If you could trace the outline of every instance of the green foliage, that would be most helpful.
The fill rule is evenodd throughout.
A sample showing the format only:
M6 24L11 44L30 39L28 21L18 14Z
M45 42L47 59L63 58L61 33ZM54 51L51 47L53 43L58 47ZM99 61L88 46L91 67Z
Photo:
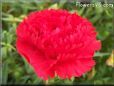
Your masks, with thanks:
M110 83L114 84L113 82L114 78L112 75L113 68L106 65L106 61L110 54L111 54L113 43L112 35L113 33L113 26L112 22L113 16L113 8L107 7L108 8L102 7L80 7L75 5L77 4L73 3L69 3L65 1L67 0L62 1L62 0L61 1L56 3L52 2L44 2L46 1L35 3L37 2L24 2L6 3L2 3L2 24L3 24L1 36L2 36L2 43L1 41L2 49L2 58L3 63L2 68L2 83L10 83L8 84L14 83L12 84L16 83L21 84L19 83L36 84L44 84L44 83L41 79L37 78L36 74L34 72L33 68L27 63L25 59L22 59L20 55L17 53L15 45L16 39L16 28L17 26L27 14L33 11L40 10L47 8L61 9L66 9L70 11L71 12L76 12L80 15L84 17L89 19L97 29L98 33L97 38L101 40L102 42L102 47L101 51L97 52L94 57L96 61L96 65L92 73L92 71L91 71L79 78L74 78L74 76L71 80L65 79L67 80L62 80L57 77L56 78L49 81L49 83L54 84L77 84L106 84Z

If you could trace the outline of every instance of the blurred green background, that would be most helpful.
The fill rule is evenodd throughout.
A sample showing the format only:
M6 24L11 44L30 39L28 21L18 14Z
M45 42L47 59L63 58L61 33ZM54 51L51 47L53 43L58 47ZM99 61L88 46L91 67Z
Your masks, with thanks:
M112 62L114 58L111 54L113 50L112 46L113 46L114 43L113 38L113 19L114 21L113 17L114 13L113 12L114 8L110 7L84 7L76 6L76 2L66 2L66 0L62 0L57 2L52 2L48 0L48 1L43 0L39 2L20 2L17 0L14 2L2 2L2 31L1 35L2 37L2 41L0 42L2 47L1 49L2 51L2 80L1 79L0 82L2 81L2 83L5 84L45 84L45 82L38 78L37 77L32 68L26 61L17 53L15 45L16 37L15 31L17 26L22 19L31 12L45 9L49 8L58 9L65 9L71 12L76 12L80 15L89 19L93 24L96 28L98 32L97 38L101 40L102 42L102 49L98 52L96 52L94 58L96 61L96 65L92 70L81 77L80 78L76 78L74 77L70 80L67 79L63 80L62 80L57 77L48 81L51 84L96 84L114 84L114 69L113 62ZM1 64L1 60L0 62Z

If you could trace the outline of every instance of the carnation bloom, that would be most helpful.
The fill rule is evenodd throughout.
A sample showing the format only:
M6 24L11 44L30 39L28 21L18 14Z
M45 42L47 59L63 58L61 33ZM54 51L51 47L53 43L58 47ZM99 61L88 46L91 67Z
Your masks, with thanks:
M45 10L33 12L22 21L17 28L17 37L16 46L19 53L31 64L35 71L38 76L46 81L48 78L52 78L56 75L63 79L67 78L71 78L72 76L77 77L79 77L85 73L91 70L91 68L95 65L95 61L93 60L93 56L96 50L100 50L101 44L99 40L96 40L96 33L95 29L91 23L87 19L83 18L76 13L69 13L68 11L64 10L45 9Z

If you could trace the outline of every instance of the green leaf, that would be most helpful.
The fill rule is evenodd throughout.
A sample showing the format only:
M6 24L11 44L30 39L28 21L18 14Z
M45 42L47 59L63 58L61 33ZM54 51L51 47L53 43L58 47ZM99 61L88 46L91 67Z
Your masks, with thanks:
M59 3L59 8L62 8L67 1L68 0L60 0Z
M94 55L94 57L101 57L110 55L110 53L104 53L96 52Z
M58 9L59 8L57 3L56 3L52 5L48 8L51 9Z

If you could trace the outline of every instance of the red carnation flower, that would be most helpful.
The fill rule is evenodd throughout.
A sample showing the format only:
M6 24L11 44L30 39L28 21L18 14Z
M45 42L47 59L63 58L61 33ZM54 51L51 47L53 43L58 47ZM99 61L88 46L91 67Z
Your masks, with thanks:
M51 10L46 10L34 12L32 13L20 23L17 29L17 39L16 46L19 53L26 58L28 62L32 65L37 75L41 78L45 80L47 80L49 77L52 78L56 75L63 79L67 78L71 78L72 76L79 77L83 74L89 71L95 65L95 61L92 58L95 52L95 51L100 49L101 45L100 41L96 40L96 34L95 29L92 25L87 19L83 18L77 14L75 13L72 14L65 10L57 10L49 9Z

